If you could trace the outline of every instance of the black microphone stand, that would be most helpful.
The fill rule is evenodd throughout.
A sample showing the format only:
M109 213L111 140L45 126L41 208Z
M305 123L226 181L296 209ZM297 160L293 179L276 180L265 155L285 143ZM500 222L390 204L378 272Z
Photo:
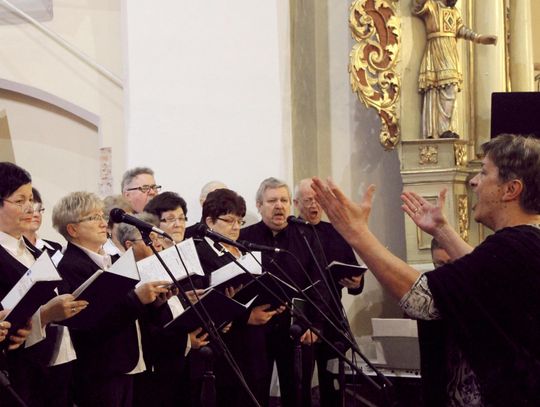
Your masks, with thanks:
M9 379L8 376L7 372L0 370L0 388L2 388L6 390L6 391L14 402L21 407L27 407L27 405L24 401L17 393L12 387Z
M393 385L367 358L359 349L357 343L350 338L340 329L336 325L316 303L305 293L302 290L290 276L277 264L273 258L270 258L272 264L280 271L281 275L286 277L292 285L298 292L312 307L318 311L329 324L341 334L351 348L368 366L375 374L382 384L376 382L362 371L353 361L346 357L345 353L341 351L316 328L307 318L304 313L299 310L294 310L285 304L286 307L291 313L299 318L301 322L306 324L309 328L314 333L335 352L337 356L345 362L352 370L360 375L382 394L386 405L391 407L396 405L393 394ZM286 253L292 256L306 275L308 274L300 262L292 252L281 248L279 252Z
M385 389L389 388L393 385L381 373L383 384L380 385L367 375L339 349L329 340L324 336L320 330L316 328L301 310L296 308L292 308L289 304L291 300L283 291L282 295L287 298L285 300L273 291L258 279L251 274L233 255L227 252L238 267L239 267L246 273L260 286L273 297L279 301L288 311L304 324L332 349L338 356L342 360L355 372L361 376L377 390L386 393ZM320 308L309 299L295 283L292 279L289 279L292 284L299 294L303 295L307 301L317 309L328 321L335 329L339 329L335 325L323 312ZM364 355L359 354L374 372L378 372L375 368ZM272 257L271 259L272 264L281 271L282 275L287 276ZM385 403L388 406L394 406L389 397ZM295 258L293 254L281 248L281 251L287 253ZM258 262L257 258L249 251L247 252ZM353 342L347 337L348 342ZM241 244L245 247L243 243Z
M201 310L205 313L205 317L199 312L198 307L193 306L193 309L200 321L203 328L209 335L211 339L220 349L223 353L227 362L238 377L241 383L257 407L261 406L247 385L243 376L226 345L222 342L221 338L209 315L201 302L200 306ZM149 246L160 263L171 279L173 283L178 290L180 295L186 304L190 304L189 299L176 279L153 245L148 230L139 229L143 240L147 246ZM178 249L175 244L176 249L195 295L198 301L195 287ZM211 401L212 397L203 397L211 403L204 407L215 407L215 386L213 390L214 398L214 405Z

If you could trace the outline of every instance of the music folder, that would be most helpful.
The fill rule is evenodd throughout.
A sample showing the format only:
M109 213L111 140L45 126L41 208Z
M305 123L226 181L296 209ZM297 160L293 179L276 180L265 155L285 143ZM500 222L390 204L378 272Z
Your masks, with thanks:
M212 323L218 330L231 321L241 316L249 307L254 298L246 304L242 304L234 299L229 297L217 290L210 288L204 294L200 296L198 302L189 306L178 316L163 327L170 329L181 329L187 332L191 332L198 328L203 326L199 316L196 311L209 323ZM207 320L208 316L211 320Z
M252 279L239 265L234 262L230 262L224 266L214 271L210 275L210 287L223 291L227 287L232 287L236 288L242 285L248 284ZM252 252L253 256L249 254L240 257L237 261L254 276L258 276L262 274L261 259L261 252Z
M180 242L175 246L167 248L159 253L160 256L178 282L184 290L192 290L191 284L187 277L189 275L192 282L206 278L198 257L194 242L192 238ZM137 262L137 267L139 271L141 283L153 281L168 281L172 283L172 279L162 266L155 254ZM178 256L177 247L183 259Z
M128 249L107 271L102 270L98 270L76 289L72 294L77 300L85 300L89 303L87 307L78 314L59 323L74 329L87 329L96 325L103 316L108 312L132 290L139 281L139 276L135 260L132 249Z
M277 308L283 304L283 302L279 300L281 299L288 303L293 297L297 297L300 293L294 287L273 274L268 272L265 272L259 276L255 277L259 282L252 280L248 283L240 290L235 294L234 298L238 301L245 304L248 301L256 296L255 300L250 306L256 306L266 304L270 304L270 308ZM268 290L275 294L279 299L272 295ZM310 286L303 290L304 291L308 290ZM265 286L263 287L260 283L261 283Z
M351 264L344 263L337 261L332 261L326 268L329 272L333 279L337 282L342 279L345 278L357 277L363 275L367 270L367 268L362 266Z
M54 291L62 280L48 254L45 250L35 262L4 297L1 302L2 308L10 311L3 319L13 324L9 331L13 331L25 325L32 315L38 310L40 306L46 303L51 299L56 296L56 292Z

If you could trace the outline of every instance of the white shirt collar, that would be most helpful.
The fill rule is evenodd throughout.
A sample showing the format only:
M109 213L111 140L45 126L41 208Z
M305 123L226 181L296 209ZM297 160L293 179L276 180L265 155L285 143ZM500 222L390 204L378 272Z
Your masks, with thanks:
M42 251L45 248L50 250L54 250L54 248L48 243L39 237L37 237L36 242L34 246L40 250Z
M4 232L0 232L0 244L3 248L7 250L10 255L23 264L27 267L31 267L35 260L32 254L29 249L28 249L22 236L18 239Z
M222 245L219 243L206 236L204 238L208 244L217 255L220 256L224 255L228 250Z
M111 257L103 252L101 253L97 253L90 250L77 244L72 242L76 246L81 249L84 253L88 255L93 262L102 270L106 271L110 268L112 264Z

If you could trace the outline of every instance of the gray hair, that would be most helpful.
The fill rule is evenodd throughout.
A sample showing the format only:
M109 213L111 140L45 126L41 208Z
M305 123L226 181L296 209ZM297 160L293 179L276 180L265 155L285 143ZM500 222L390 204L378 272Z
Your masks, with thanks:
M290 199L291 197L289 186L283 181L273 177L269 177L261 182L256 194L256 203L263 203L263 196L264 192L268 189L274 189L284 187L286 188Z
M108 216L110 212L113 208L119 208L129 213L133 212L131 205L123 195L109 195L103 199L104 205L104 213ZM113 227L110 219L109 221L109 227Z
M294 199L296 200L300 199L301 191L302 187L307 183L309 183L309 187L311 187L312 180L310 179L312 178L304 178L299 181L295 187L294 192Z
M481 147L484 154L488 156L498 169L499 179L505 182L515 179L521 180L523 184L523 191L520 195L519 200L521 208L528 213L535 214L540 214L540 140L530 136L525 136L509 134L501 134L485 143Z
M200 193L199 200L201 204L202 205L206 199L209 193L212 192L217 189L224 189L228 187L221 181L214 180L207 183L203 186Z
M73 192L63 198L54 206L52 214L52 221L55 228L67 241L71 241L72 239L67 230L67 225L70 224L76 223L87 214L93 211L102 210L104 206L103 202L96 194L83 191L76 191L78 192Z
M115 234L116 239L118 240L124 249L127 249L126 244L127 241L133 241L142 237L139 231L136 227L126 223L120 223L117 228ZM151 223L155 226L159 226L159 221L158 217L152 214L145 212L133 215L135 217L145 222Z
M137 167L126 171L123 175L121 183L121 191L124 192L128 184L130 184L133 179L139 175L144 174L148 174L154 176L154 171L151 169L147 167Z

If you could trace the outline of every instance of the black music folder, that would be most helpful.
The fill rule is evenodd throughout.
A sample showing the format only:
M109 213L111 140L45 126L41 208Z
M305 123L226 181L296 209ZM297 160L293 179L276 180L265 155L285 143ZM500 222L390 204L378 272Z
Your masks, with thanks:
M224 291L226 287L232 287L237 288L247 284L254 279L253 278L262 274L261 257L261 252L253 252L254 256L248 254L237 259L238 263L248 270L251 276L242 269L239 265L234 262L231 262L220 268L214 271L210 275L210 287L223 291Z
M187 332L191 332L203 325L197 312L204 318L206 322L212 323L218 330L228 323L241 316L249 307L254 298L246 304L242 304L234 299L229 297L217 290L210 288L204 294L200 296L198 302L188 307L178 316L164 326L165 328L174 329L181 329Z
M9 321L12 326L9 331L14 331L25 325L34 313L38 310L40 306L46 303L51 299L56 296L56 292L54 291L62 280L48 254L45 250L35 262L6 295L1 302L2 308L10 311L3 320Z
M135 260L132 249L129 249L114 263L108 271L98 270L75 290L72 294L78 300L85 300L89 303L87 307L78 314L70 318L59 323L75 329L87 329L96 325L102 317L114 307L129 291L133 289L140 280Z
M344 278L359 277L367 271L367 268L362 266L350 264L343 263L338 261L332 261L326 268L329 272L333 279L337 282Z
M235 294L234 298L238 301L244 304L256 296L257 297L251 305L256 306L266 304L270 304L270 308L277 308L283 304L283 302L290 302L293 297L297 297L300 293L295 288L283 280L268 272L264 272L262 275L255 277L259 282L253 280L249 282L239 291ZM266 288L267 288L277 296L272 295ZM312 286L308 286L304 291L310 288Z

